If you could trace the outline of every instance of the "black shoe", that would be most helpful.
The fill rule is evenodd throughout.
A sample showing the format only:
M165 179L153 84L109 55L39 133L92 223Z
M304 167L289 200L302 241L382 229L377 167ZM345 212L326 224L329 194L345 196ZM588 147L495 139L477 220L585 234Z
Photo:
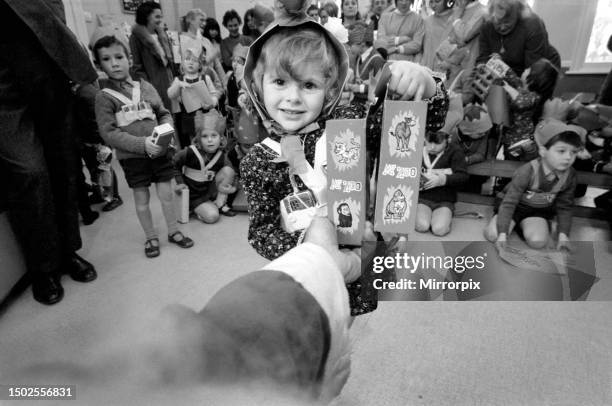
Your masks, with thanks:
M41 277L37 277L32 283L33 298L40 303L47 305L52 305L61 301L64 295L64 290L58 278L54 276L45 276Z
M99 217L99 213L96 211L89 211L91 212L82 214L83 224L86 225L90 225L96 221Z
M193 246L194 244L193 240L189 238L184 236L179 230L171 235L168 236L168 241L181 247L182 248L189 248Z
M97 274L93 265L75 253L73 253L66 260L64 263L64 272L70 275L73 280L80 282L89 282L94 280L97 278Z
M105 199L96 191L95 190L91 196L89 196L89 202L91 205L95 204L104 203L105 201Z
M236 216L236 212L235 212L230 208L226 205L224 205L219 211L220 214L224 216L232 217Z
M107 212L111 211L120 206L123 204L121 197L115 197L110 201L102 207L102 211Z
M154 238L147 240L145 243L145 247L144 251L147 258L152 258L156 257L160 255L160 251L159 242L158 238ZM155 244L152 243L155 242Z

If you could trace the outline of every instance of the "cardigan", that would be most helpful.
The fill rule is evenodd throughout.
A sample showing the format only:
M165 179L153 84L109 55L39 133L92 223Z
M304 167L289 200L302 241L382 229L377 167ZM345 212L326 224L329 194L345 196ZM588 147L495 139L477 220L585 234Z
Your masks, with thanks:
M436 202L457 202L457 196L456 188L466 182L468 178L467 169L467 165L463 151L453 143L449 143L438 160L435 164L432 169L444 169L451 168L452 174L446 174L446 184L442 186L426 190L419 191L419 200L421 198Z
M404 47L404 54L394 53L389 56L388 60L407 60L412 61L420 59L419 55L422 51L425 28L422 17L414 12L410 12L406 15L402 15L395 11L385 12L381 15L379 22L378 39L390 39L402 36L408 37L408 41L397 43Z

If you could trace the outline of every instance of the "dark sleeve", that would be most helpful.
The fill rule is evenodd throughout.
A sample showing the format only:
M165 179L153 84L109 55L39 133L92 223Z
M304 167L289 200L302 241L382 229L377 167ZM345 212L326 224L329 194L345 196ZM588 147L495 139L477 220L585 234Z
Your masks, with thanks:
M482 139L478 140L477 147L476 151L472 154L466 157L466 161L468 165L479 163L484 161L486 157L487 150L488 136L484 136Z
M184 182L182 178L182 173L183 167L185 164L187 156L188 148L185 148L174 154L172 158L173 163L177 171L177 175L175 177L176 181L180 184L184 183Z
M144 62L142 58L142 54L141 45L135 35L131 35L129 40L132 57L132 79L137 80L143 79L149 81L148 76L144 67Z
M260 255L270 260L275 259L297 245L299 233L290 234L283 230L281 224L280 201L273 196L270 184L261 179L270 158L256 145L243 159L240 164L240 172L241 182L247 199L249 215L248 241Z
M467 165L464 152L458 148L452 148L452 154L450 158L450 166L452 169L453 173L449 175L446 175L446 186L455 187L463 184L468 181Z
M480 31L479 40L479 55L476 61L476 64L486 63L490 56L493 52L490 45L491 45L489 36L488 31L491 24L490 22L485 22L482 26Z
M570 169L571 172L566 183L566 186L556 195L555 204L558 220L558 229L560 233L565 233L568 237L570 232L572 219L572 208L574 201L574 196L577 180L575 170Z
M549 49L551 46L548 40L548 35L544 24L537 15L524 20L525 22L524 27L526 31L527 38L525 42L524 55L524 68L527 68L537 61L541 58L549 57Z
M522 196L529 186L530 180L533 174L533 170L530 163L526 163L517 170L505 193L505 195L500 205L497 216L497 225L498 233L508 233L511 221L516 207Z
M79 125L78 129L80 138L82 142L91 143L103 143L98 130L95 112L95 103L96 95L99 90L97 87L92 84L86 84L79 87L76 94L76 122Z

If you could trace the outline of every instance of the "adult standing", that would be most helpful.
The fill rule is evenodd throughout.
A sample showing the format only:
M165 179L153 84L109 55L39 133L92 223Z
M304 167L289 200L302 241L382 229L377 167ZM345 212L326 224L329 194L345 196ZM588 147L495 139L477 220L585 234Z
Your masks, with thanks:
M380 18L377 43L381 45L387 52L389 60L406 60L411 61L418 60L422 51L423 41L425 30L423 19L420 15L410 10L414 0L395 0L395 4L396 8L392 11L385 11Z
M94 280L97 275L93 266L75 253L82 247L78 223L77 192L77 175L80 167L72 113L73 94L71 90L95 81L97 75L87 55L72 32L66 26L63 5L60 0L0 0L0 119L0 164L7 182L4 189L7 197L9 219L22 250L31 279L34 298L43 304L53 304L62 300L64 292L60 282L61 273L68 273L75 281L86 282Z
M433 14L424 19L425 33L423 43L423 52L420 64L432 69L435 69L436 52L444 40L447 39L452 28L451 21L453 11L447 0L431 0L430 4Z
M368 22L371 27L373 31L377 31L380 18L383 12L388 6L387 0L372 0L372 6L368 18Z
M467 47L468 53L469 54L467 63L465 65L465 71L470 72L474 66L479 55L479 35L487 13L486 7L477 0L459 0L454 4L452 31L457 41L457 46L462 47Z
M555 67L560 68L560 56L554 47L550 44L547 31L544 22L521 0L490 0L489 5L490 20L485 22L482 26L479 41L479 56L476 63L485 63L494 54L499 54L504 62L519 76L535 62L542 58L547 58Z
M360 15L359 10L358 0L342 0L341 5L342 14L341 16L343 25L348 29L356 22L362 20Z
M242 31L243 35L251 37L254 41L259 35L259 30L258 32L257 27L254 8L250 8L245 12L244 17L244 23Z
M136 9L136 23L132 28L132 34L130 38L130 45L133 61L133 80L144 79L153 85L162 99L165 107L171 111L177 111L177 105L173 109L173 104L166 93L174 77L172 68L174 63L172 51L169 40L162 27L162 14L161 7L158 3L150 2L144 2Z
M202 35L201 28L205 27L206 14L200 9L193 9L188 11L184 19L185 23L184 30L179 37L181 53L181 58L183 59L188 49L197 49L198 51L204 48L206 52L206 62L212 67L222 81L225 76L225 72L222 66L220 52L209 39Z
M224 14L222 22L223 26L227 29L229 33L228 37L224 38L221 43L221 48L222 64L226 71L232 70L232 56L234 47L238 44L249 47L253 40L249 37L240 34L240 27L242 21L239 15L235 10L231 9Z

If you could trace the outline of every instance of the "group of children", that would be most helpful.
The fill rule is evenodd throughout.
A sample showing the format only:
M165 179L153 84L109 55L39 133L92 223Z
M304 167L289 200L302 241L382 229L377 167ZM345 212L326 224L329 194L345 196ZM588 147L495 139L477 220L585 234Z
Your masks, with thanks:
M227 197L236 191L236 176L240 175L249 206L249 243L264 257L273 260L298 244L305 233L288 230L283 221L281 206L287 197L306 190L314 191L314 199L324 204L325 119L349 117L350 110L338 105L349 71L346 51L336 38L312 20L295 18L300 9L290 10L292 2L282 8L294 17L279 20L252 44L247 58L245 47L237 47L234 57L234 84L236 88L229 105L234 109L239 143L225 153L224 137L226 121L216 110L219 98L213 78L203 60L201 50L188 50L183 65L183 75L172 83L167 95L179 102L183 129L192 123L194 136L186 147L176 153L157 146L151 135L156 124L172 123L171 115L151 85L144 81L136 82L130 78L128 52L124 44L112 37L105 37L96 42L93 50L96 61L109 78L96 98L96 115L101 135L108 144L117 150L117 157L134 192L137 214L146 236L145 253L149 258L159 255L160 250L149 207L149 185L155 182L168 228L168 241L184 248L193 247L193 241L179 232L172 202L174 192L171 183L179 168L178 187L190 189L190 208L203 222L212 223L227 210ZM447 132L441 130L445 123L448 99L441 80L417 64L403 62L392 65L393 86L412 97L419 91L428 101L428 115L423 162L423 179L417 212L416 231L445 235L450 232L458 188L468 181L467 165L484 160L488 144L487 135L493 128L485 106L468 106L462 121ZM529 245L539 247L548 240L550 219L557 216L559 248L567 245L576 177L571 167L583 142L575 129L560 122L547 120L535 132L535 151L507 187L496 215L485 231L487 239L503 244L515 223L519 226ZM538 61L521 80L511 80L507 90L517 107L510 113L517 116L526 108L542 108L543 101L550 96L549 77L540 72L548 67L547 61ZM357 300L352 302L354 314L369 310ZM242 77L247 102L237 100ZM368 127L369 137L381 129ZM402 80L413 84L402 87ZM364 31L358 36L364 42ZM265 137L259 136L264 127Z

